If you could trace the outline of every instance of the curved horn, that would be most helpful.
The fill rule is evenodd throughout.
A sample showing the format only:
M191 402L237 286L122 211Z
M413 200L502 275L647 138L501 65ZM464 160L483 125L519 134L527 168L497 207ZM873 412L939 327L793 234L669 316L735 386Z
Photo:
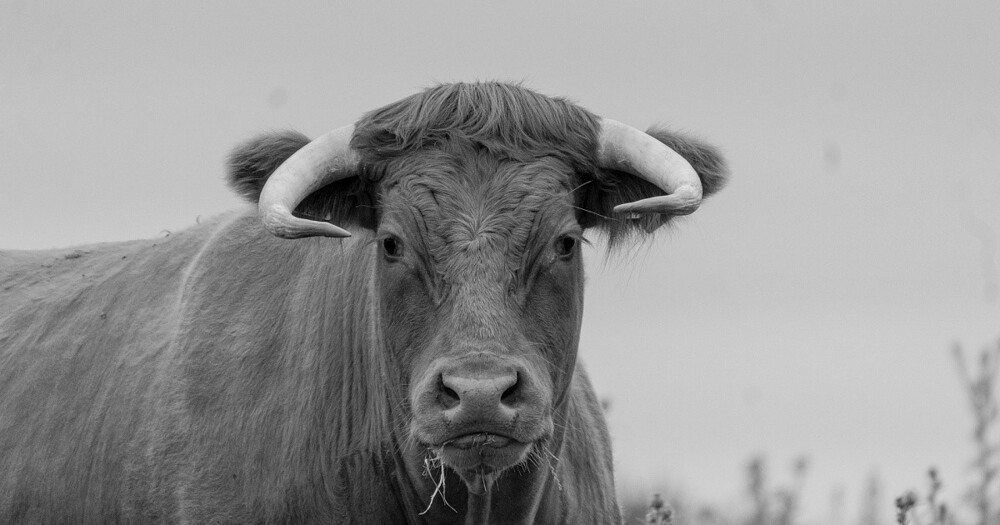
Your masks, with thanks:
M598 157L600 166L627 172L651 183L664 191L668 195L653 197L619 205L614 208L614 212L651 213L685 215L694 212L701 204L703 193L700 179L691 164L678 153L646 133L611 119L601 119L598 147Z
M311 193L335 181L354 176L359 159L358 154L349 145L354 129L352 125L333 130L313 140L294 153L271 174L261 191L258 203L260 220L268 231L277 236L289 239L314 236L339 237L351 237L350 232L330 223L299 218L292 215L292 211Z

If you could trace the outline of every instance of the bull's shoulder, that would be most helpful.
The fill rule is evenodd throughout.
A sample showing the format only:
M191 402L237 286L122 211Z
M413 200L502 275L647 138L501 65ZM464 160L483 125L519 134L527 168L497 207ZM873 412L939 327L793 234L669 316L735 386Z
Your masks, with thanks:
M119 333L128 326L113 323L117 319L128 319L140 309L152 318L163 318L174 302L185 273L219 227L217 221L210 221L192 228L150 239L85 245L67 248L31 251L7 250L0 252L0 337L8 337L7 351L12 352L29 344L34 346L58 339L60 331L53 326L78 334L70 338L76 342L101 338L101 334Z

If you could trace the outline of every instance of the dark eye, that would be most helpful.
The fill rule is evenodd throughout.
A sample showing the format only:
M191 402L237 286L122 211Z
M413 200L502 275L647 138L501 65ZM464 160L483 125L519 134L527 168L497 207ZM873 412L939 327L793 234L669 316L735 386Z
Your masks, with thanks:
M576 238L568 235L565 235L556 240L555 246L555 250L558 256L562 258L568 258L573 255L577 242Z
M401 241L393 237L385 237L382 242L382 246L384 254L387 258L394 259L400 258L403 254L403 246Z

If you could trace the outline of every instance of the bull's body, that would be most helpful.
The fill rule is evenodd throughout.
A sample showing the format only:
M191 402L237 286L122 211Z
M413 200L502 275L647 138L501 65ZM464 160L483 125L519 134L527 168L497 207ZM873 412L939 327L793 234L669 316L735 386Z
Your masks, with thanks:
M661 189L594 164L598 119L580 108L508 85L444 85L371 114L359 123L348 152L330 158L308 152L323 170L356 170L357 184L299 185L313 195L299 209L346 222L356 237L285 240L272 236L341 235L339 228L285 219L271 224L250 207L160 239L96 245L61 251L0 252L0 523L611 523L619 521L608 434L598 401L576 358L583 300L578 238L584 228L599 226L613 235L663 223L659 215L640 223L610 221L611 208L632 199L662 195ZM233 184L265 209L261 187L278 165L298 178L302 163L291 161L314 145L343 142L336 133L311 143L295 133L259 138L234 154ZM691 159L706 195L721 187L724 168L712 149L662 132L655 140L672 144ZM629 147L610 145L611 156L623 155L620 166L630 167ZM276 186L296 186L275 174Z
M369 375L373 333L370 293L373 251L364 249L369 239L284 241L264 232L250 210L228 215L162 239L95 245L72 250L0 254L0 523L206 522L213 517L227 523L340 523L349 516L366 523L417 522L430 501L402 489L388 419L368 416L393 410L374 394L387 377ZM584 376L577 374L566 416L577 422L558 463L560 481L544 488L544 507L576 523L615 515L610 449L600 409ZM448 502L461 512L466 502L455 495Z

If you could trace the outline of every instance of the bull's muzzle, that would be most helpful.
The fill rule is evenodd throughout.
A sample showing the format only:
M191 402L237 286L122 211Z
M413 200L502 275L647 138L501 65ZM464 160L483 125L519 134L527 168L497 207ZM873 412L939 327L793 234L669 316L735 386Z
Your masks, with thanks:
M489 371L485 373L459 368L442 372L438 385L439 391L438 400L444 410L445 416L458 426L480 422L493 422L500 423L514 420L521 396L517 395L524 385L520 383L518 372L509 367L504 370Z
M548 388L529 367L526 361L518 357L476 352L460 357L438 358L429 368L413 393L414 409L414 435L418 441L438 451L448 465L458 470L501 471L525 460L532 445L550 435L552 428Z

